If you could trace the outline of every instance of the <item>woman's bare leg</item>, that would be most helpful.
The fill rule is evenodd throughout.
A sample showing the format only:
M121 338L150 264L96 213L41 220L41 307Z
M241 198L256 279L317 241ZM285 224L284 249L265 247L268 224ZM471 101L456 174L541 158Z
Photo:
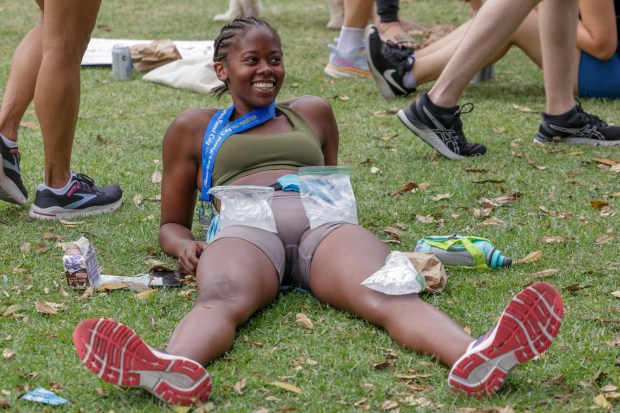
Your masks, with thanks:
M415 351L436 356L444 363L451 365L465 352L467 347L473 340L466 332L444 313L420 299L417 294L395 296L381 293L364 286L360 283L383 266L389 251L383 242L366 230L357 226L345 226L334 231L320 244L312 260L310 279L310 288L319 300L339 309L351 312L385 329L396 342Z
M44 142L45 162L45 183L52 188L62 188L70 179L70 164L72 148L80 102L80 75L81 61L88 44L92 30L96 22L101 0L64 0L45 2L43 14L42 45L42 57L34 94L35 110L40 124Z
M34 97L35 87L41 61L42 25L42 15L37 24L22 40L16 49L13 57L8 80L5 88L0 111L0 133L10 140L16 142L18 137L18 132L19 126L24 114Z
M223 238L212 243L202 253L197 270L198 297L193 308L177 326L166 349L169 353L186 357L199 362L205 365L230 349L234 340L236 328L246 322L255 312L273 301L278 294L279 284L278 276L272 263L262 251L249 242L234 238Z

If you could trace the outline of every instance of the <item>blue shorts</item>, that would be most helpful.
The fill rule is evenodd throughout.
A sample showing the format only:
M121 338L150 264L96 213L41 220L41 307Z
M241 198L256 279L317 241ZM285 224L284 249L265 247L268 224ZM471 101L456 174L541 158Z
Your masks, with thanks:
M291 191L275 191L271 205L278 233L275 233L254 227L238 225L232 225L222 228L213 239L211 244L223 238L238 238L248 241L260 249L271 261L277 272L282 286L294 286L309 290L309 276L311 263L315 252L319 245L332 231L345 225L353 225L339 221L324 224L311 230L299 193Z
M615 99L620 98L620 46L614 56L610 59L606 61L598 59L584 52L581 52L580 59L578 77L578 93L580 97L595 97Z

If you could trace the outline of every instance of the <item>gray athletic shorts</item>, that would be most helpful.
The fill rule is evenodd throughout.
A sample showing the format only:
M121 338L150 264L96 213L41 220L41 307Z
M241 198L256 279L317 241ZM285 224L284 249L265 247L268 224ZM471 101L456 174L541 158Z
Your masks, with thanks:
M278 233L274 233L261 229L248 226L234 225L228 226L220 230L210 243L216 242L223 238L238 238L248 241L260 249L272 262L278 274L281 285L292 286L309 289L309 275L311 262L314 254L319 245L332 231L345 225L353 225L345 222L336 222L325 224L311 230L299 193L291 191L275 191L271 205Z

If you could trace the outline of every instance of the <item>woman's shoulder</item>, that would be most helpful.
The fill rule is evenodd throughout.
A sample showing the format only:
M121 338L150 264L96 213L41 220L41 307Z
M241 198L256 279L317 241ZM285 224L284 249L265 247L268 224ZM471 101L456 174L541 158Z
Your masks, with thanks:
M280 105L288 107L308 120L315 118L320 118L326 116L331 116L333 113L331 105L326 99L316 96L307 95L285 100L278 103Z

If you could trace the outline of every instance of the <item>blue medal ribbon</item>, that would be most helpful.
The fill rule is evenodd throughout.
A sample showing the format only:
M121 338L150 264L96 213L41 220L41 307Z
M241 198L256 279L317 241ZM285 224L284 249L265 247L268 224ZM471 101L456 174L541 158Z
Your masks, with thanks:
M202 169L203 181L201 191L201 200L210 202L213 196L208 193L212 183L212 174L215 161L219 149L225 140L230 136L236 133L240 133L259 125L271 119L275 116L275 101L268 106L255 109L240 118L228 123L230 118L234 112L234 105L227 109L216 112L213 116L204 134L202 146Z

